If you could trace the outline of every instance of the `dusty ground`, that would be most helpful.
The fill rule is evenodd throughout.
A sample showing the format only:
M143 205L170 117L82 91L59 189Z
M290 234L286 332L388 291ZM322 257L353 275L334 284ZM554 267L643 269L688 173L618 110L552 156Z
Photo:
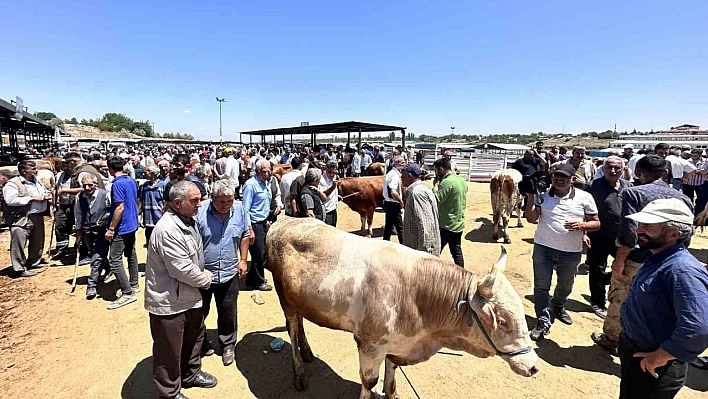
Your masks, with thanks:
M80 267L77 296L68 296L74 266L54 267L31 279L15 280L0 275L0 398L157 398L151 378L151 343L147 314L142 306L142 293L138 303L116 311L106 311L106 305L117 288L116 281L99 291L106 297L89 302L84 297L88 266ZM421 398L446 398L469 397L483 392L506 398L614 398L618 396L619 362L591 343L590 332L601 327L601 320L592 313L587 301L588 279L586 270L582 268L567 306L575 322L571 327L556 322L549 338L536 347L543 371L536 377L527 379L514 375L505 362L498 358L478 359L466 354L462 356L438 355L425 363L404 369ZM356 398L359 391L358 364L355 344L350 334L328 330L306 322L306 332L317 359L306 367L310 377L310 389L302 394L292 388L289 339L284 329L284 320L275 292L264 293L265 305L257 306L244 291L239 299L239 339L236 365L225 368L217 355L204 359L204 369L218 376L219 385L213 390L190 389L185 392L191 398L233 397L238 398ZM468 200L467 225L463 247L467 268L483 273L499 255L499 244L491 243L490 207L487 185L470 183ZM528 321L533 322L531 254L534 226L526 223L524 228L511 228L513 244L506 246L510 256L506 273L523 299ZM691 368L688 385L679 393L678 398L706 398L708 389L708 374ZM340 203L339 227L348 231L359 230L359 217ZM693 239L694 252L703 262L708 256L708 240L705 235ZM398 391L401 398L416 397L403 375L398 371ZM8 234L0 234L0 264L8 265ZM281 353L272 353L267 346L276 337L282 337L287 343ZM215 342L215 320L213 311L207 322L209 337ZM380 240L383 213L375 214L376 233ZM139 236L139 261L145 262L142 231ZM449 259L449 251L442 256Z

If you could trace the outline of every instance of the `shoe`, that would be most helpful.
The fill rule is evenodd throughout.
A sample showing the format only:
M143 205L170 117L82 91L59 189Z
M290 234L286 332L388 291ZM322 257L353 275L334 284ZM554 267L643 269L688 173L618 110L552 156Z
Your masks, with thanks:
M610 340L603 332L596 331L591 334L592 341L599 346L607 350L610 354L614 356L618 356L617 348L617 344Z
M80 266L87 265L91 263L91 257L81 258L78 265Z
M180 392L181 393L179 393L172 399L189 399L189 398Z
M49 258L53 261L57 261L61 259L69 254L69 250L63 248L59 250Z
M132 295L122 295L119 297L114 301L112 303L108 305L107 309L110 310L117 309L124 306L137 301L137 297L136 297Z
M698 357L695 361L691 362L690 365L696 368L703 370L708 370L708 357Z
M140 291L140 289L139 285L134 285L136 286L131 286L133 294L141 292Z
M16 278L20 278L31 277L37 275L37 272L32 271L28 270L26 270L16 275Z
M224 366L228 366L232 364L234 362L235 358L235 348L233 347L229 347L224 349L222 356L222 361Z
M91 288L87 288L86 294L86 298L87 300L91 300L93 299L97 296L97 292L96 288L92 287Z
M530 333L530 338L534 341L538 341L542 339L546 336L550 334L550 324L546 324L541 322L539 322L536 326Z
M599 317L604 320L606 318L607 314L607 309L594 304L592 305L591 305L593 312Z
M273 287L265 282L258 286L259 287L254 288L254 290L263 291L272 291Z
M560 310L552 309L551 310L551 315L552 319L556 319L567 325L571 325L574 323L573 322L570 316L567 312L565 308L560 308Z
M215 352L214 350L209 343L205 337L204 344L202 345L201 352L201 357L205 357L212 356Z
M115 280L115 275L112 273L110 272L104 276L103 281L103 282L107 284L108 283L114 280Z
M214 376L202 370L200 370L197 374L193 382L188 384L183 382L182 385L183 388L190 388L194 387L205 388L212 388L216 386L218 381Z

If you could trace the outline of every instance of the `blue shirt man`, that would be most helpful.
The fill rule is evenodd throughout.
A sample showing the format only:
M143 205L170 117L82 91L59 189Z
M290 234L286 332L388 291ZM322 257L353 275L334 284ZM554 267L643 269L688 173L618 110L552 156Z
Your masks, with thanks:
M251 223L261 222L267 219L269 215L272 193L267 183L267 179L265 182L256 175L248 180L244 185L243 192L243 206L248 214Z
M271 190L269 184L272 174L272 165L267 161L262 159L257 161L254 166L254 176L244 184L243 193L243 206L248 215L253 231L253 241L249 249L251 260L251 266L246 276L246 285L255 290L266 291L272 290L272 286L268 285L265 278L264 271L267 261L267 254L265 246L265 240L269 225L268 219L270 212L271 200L274 194Z
M115 230L117 235L123 235L134 232L138 229L137 188L136 182L127 175L120 175L114 178L111 188L111 209L107 221L108 225L110 226L117 206L122 203L123 207L122 215Z
M621 372L620 399L628 398L673 397L685 383L688 362L693 360L708 347L708 272L686 249L683 244L693 232L693 212L680 198L652 200L641 212L626 216L639 223L636 233L638 244L651 252L637 272L621 309L620 321L622 329L618 350L621 362Z
M212 204L212 200L203 201L197 215L198 227L203 240L204 250L205 268L214 274L212 284L220 284L230 280L237 275L237 265L239 261L239 245L242 239L247 239L249 235L249 219L244 207L240 204L234 203L223 221L215 214Z

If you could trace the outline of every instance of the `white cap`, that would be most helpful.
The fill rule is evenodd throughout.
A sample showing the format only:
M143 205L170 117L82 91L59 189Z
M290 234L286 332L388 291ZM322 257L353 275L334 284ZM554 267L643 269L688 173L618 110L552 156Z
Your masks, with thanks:
M675 198L669 199L657 199L646 205L640 212L626 216L640 223L653 224L662 223L672 221L687 224L693 224L694 220L694 216L690 209L682 200Z
M626 149L628 148L633 149L633 144L625 144L623 148Z

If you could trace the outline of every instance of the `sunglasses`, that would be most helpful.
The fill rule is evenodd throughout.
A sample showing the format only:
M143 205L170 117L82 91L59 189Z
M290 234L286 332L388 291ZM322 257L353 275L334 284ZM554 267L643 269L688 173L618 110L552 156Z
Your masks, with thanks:
M82 184L83 187L87 187L91 188L89 187L93 187L96 185L94 184Z

